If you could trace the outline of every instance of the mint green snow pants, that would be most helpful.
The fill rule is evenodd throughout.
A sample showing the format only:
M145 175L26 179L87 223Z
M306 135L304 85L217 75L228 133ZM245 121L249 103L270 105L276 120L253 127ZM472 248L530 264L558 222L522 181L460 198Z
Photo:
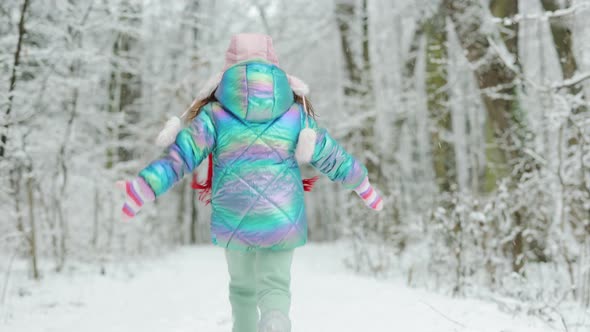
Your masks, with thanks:
M247 252L226 250L226 258L230 276L229 297L232 308L233 322L233 332L279 331L290 332L289 310L291 302L290 283L290 273L293 256L293 250L278 251L262 250Z

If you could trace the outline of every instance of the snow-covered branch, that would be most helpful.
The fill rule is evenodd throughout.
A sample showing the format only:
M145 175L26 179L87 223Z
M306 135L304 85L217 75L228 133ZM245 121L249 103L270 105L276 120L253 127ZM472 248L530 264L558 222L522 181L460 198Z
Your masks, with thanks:
M577 73L572 77L561 82L552 83L551 88L556 89L560 89L570 87L582 83L588 79L590 79L590 70L589 72Z
M518 24L524 21L548 21L553 19L557 19L575 15L590 9L590 3L586 2L580 2L575 5L570 7L553 11L546 11L541 14L518 14L511 17L500 18L498 17L490 18L493 23L501 24L505 26L509 26Z

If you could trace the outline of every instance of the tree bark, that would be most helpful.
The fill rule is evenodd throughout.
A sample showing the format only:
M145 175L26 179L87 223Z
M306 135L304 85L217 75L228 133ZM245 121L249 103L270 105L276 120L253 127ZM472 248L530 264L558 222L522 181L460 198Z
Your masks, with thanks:
M185 234L186 228L184 227L185 223L184 220L186 205L187 182L183 181L179 186L179 206L176 221L177 226L175 228L177 229L173 232L176 234L176 240L178 244L185 244Z
M443 3L454 24L460 43L466 51L466 57L472 64L476 64L475 73L478 85L482 92L482 97L492 128L493 134L503 154L504 161L507 165L523 158L527 160L523 169L518 169L515 176L518 177L535 165L524 151L523 142L526 142L525 133L526 129L523 125L516 93L515 72L505 64L503 60L488 41L494 36L481 30L484 18L483 14L484 8L480 7L480 2L475 0L460 1L456 0L444 0Z
M443 0L444 7L455 26L459 41L466 51L466 57L472 64L476 64L475 73L478 85L482 92L483 100L494 137L502 152L505 163L510 171L519 162L524 161L522 167L506 173L513 177L513 183L518 182L525 173L530 171L536 165L524 151L525 131L519 115L519 106L517 101L515 80L516 74L505 63L498 53L494 51L489 40L494 37L490 34L485 32L481 29L484 21L484 9L478 0ZM521 212L516 210L512 215L516 232L512 245L512 266L514 271L521 273L525 262L523 253L524 249L523 231L525 227ZM517 0L513 3L505 6L502 14L507 16L516 14L515 10L518 6ZM510 44L513 51L518 48L515 40ZM496 1L497 7L500 3Z
M370 109L374 107L374 100L372 92L369 23L368 0L362 0L358 9L354 1L346 0L337 0L336 5L336 21L338 26L345 67L347 81L343 89L347 108L351 111L363 108ZM374 119L367 119L367 121L360 124L357 134L359 138L354 141L360 151L368 151L372 148L374 140ZM372 158L364 161L369 172L375 174L381 174L379 165ZM356 36L354 27L359 27L360 36ZM357 16L360 10L360 23Z
M340 38L340 42L344 58L347 83L344 88L344 92L345 96L351 96L364 97L370 94L371 90L371 77L370 72L371 68L369 26L369 17L367 0L362 0L360 8L360 35L355 38L354 29L354 24L359 23L357 19L357 10L354 1L345 1L341 0L336 2L336 21L338 26Z
M109 112L114 113L120 112L125 113L125 123L134 123L138 121L139 113L134 107L134 102L141 96L141 79L139 74L127 68L133 67L135 58L138 40L133 34L124 31L118 33L115 41L113 45L112 55L114 59L108 88L109 96ZM127 161L131 159L131 151L126 147L120 145L130 135L126 125L117 125L117 132L115 137L118 143L115 150L107 149L107 168L111 168L116 161ZM120 23L132 26L137 26L140 24L137 13L141 10L128 1L125 1L121 4L122 8L122 13L119 19ZM122 67L121 62L127 62Z
M361 6L361 10L362 18L361 16L362 40L362 53L363 67L364 79L367 91L371 91L372 85L369 73L371 72L371 64L369 44L369 19L368 4L368 0L362 0Z
M199 203L198 198L198 192L192 189L190 185L187 185L187 189L183 188L183 202L188 189L188 205L190 207L189 222L189 232L188 240L191 245L200 242L199 229L200 222L202 218L202 213L199 213L198 208ZM192 25L191 34L192 43L191 48L191 53L194 54L193 60L197 63L200 63L199 43L199 39L201 32L196 24ZM192 0L187 5L190 12L195 13L201 10L202 5L199 0ZM265 13L263 6L257 4L257 7L262 20L267 24ZM184 218L184 211L181 212ZM264 27L268 30L268 25ZM183 203L183 209L185 209L185 205Z
M190 244L196 244L197 242L197 236L198 214L197 208L198 200L198 195L196 190L191 190L191 195L190 201L191 207L190 240L189 238Z
M92 248L96 250L98 249L99 231L99 212L101 208L101 204L98 185L94 181L94 203L93 220L92 235L91 239Z
M446 27L446 18L443 13L439 11L425 23L425 27L427 40L426 51L426 90L428 97L427 104L430 118L436 129L431 132L431 143L433 166L438 186L441 191L446 192L451 191L453 186L456 182L455 152L453 143L446 138L451 136L445 134L452 132L452 123L451 114L448 104L449 100L448 89L448 75L447 71L448 61L448 57Z
M525 262L523 254L525 249L525 245L523 237L523 223L520 211L516 211L513 216L514 226L517 230L511 246L512 264L512 270L516 272L521 272ZM490 10L495 17L505 18L513 17L518 14L518 0L492 0L490 3ZM518 33L518 25L513 24L501 31L502 38L508 50L512 55L515 61L514 66L519 67ZM511 109L505 110L509 112L514 110L514 108L516 107L516 100L513 105ZM515 91L511 93L515 101L516 98ZM495 128L490 128L491 130L495 130Z
M492 0L490 3L490 10L493 15L497 17L504 18L509 18L515 16L518 12L518 1L514 0ZM513 24L501 30L501 35L508 50L511 54L515 56L515 60L518 64L518 25Z
M338 1L336 4L336 20L340 35L340 41L345 63L345 70L348 81L344 88L344 94L347 96L356 96L361 95L362 78L361 69L354 54L355 48L353 40L353 33L351 23L355 22L355 16L356 12L354 2L346 1Z
M35 217L34 198L34 190L33 179L29 173L26 180L27 196L29 207L29 228L30 226L29 244L30 254L32 266L32 270L34 279L39 279L40 275L39 276L37 249L37 237Z
M573 49L573 43L571 26L572 22L568 22L568 19L563 17L550 19L550 25L555 47L559 57L559 61L563 74L564 79L571 78L575 73L578 67L577 64ZM569 0L565 2L565 8L561 8L557 0L541 0L544 10L549 11L555 11L561 9L569 8L572 4ZM579 86L577 86L577 92L579 92Z
M23 38L26 32L25 27L25 18L27 9L29 5L29 0L24 0L23 3L20 17L18 27L18 33L17 46L14 55L13 65L8 93L8 103L7 108L5 112L6 120L8 122L8 118L11 114L17 78L17 69L20 63L20 59L23 42ZM7 141L7 133L10 125L7 122L4 126L4 131L0 137L0 158L4 157Z

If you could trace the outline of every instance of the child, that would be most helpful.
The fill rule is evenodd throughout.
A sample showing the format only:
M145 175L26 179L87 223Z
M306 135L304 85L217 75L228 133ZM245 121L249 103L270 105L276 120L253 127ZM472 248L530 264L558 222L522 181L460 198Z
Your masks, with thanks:
M230 277L229 294L234 321L233 332L271 331L290 332L290 270L294 248L301 246L307 241L307 229L302 180L298 162L308 162L330 178L353 190L373 209L378 211L382 209L382 200L369 183L366 168L342 148L324 129L317 126L309 103L304 95L308 90L304 83L280 70L270 36L255 34L238 34L232 38L226 54L224 73L214 76L186 113L190 125L180 131L180 119L172 119L159 137L160 143L168 143L167 156L153 162L139 173L138 177L130 181L119 181L117 185L126 191L127 198L123 208L123 218L132 218L143 205L161 195L186 174L192 172L208 155L212 153L211 224L212 243L226 249L226 257Z

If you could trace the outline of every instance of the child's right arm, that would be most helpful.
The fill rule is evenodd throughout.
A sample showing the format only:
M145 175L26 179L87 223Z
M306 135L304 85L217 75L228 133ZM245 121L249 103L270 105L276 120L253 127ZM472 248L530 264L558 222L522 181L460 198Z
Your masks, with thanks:
M116 186L126 192L126 201L122 209L123 219L128 219L135 216L144 203L152 201L157 197L163 194L177 182L181 180L185 174L192 172L211 152L214 148L216 143L216 133L213 121L208 113L209 105L204 108L188 127L184 128L177 134L175 142L168 147L166 155L162 158L152 162L140 172L138 177L130 181L118 181Z
M301 118L309 120L309 127L315 130L317 134L314 151L310 163L321 172L327 176L333 181L342 183L348 189L353 190L361 197L368 207L377 211L381 210L383 206L382 198L372 186L369 181L366 167L344 149L334 138L330 136L326 129L319 127L313 118L305 115Z

